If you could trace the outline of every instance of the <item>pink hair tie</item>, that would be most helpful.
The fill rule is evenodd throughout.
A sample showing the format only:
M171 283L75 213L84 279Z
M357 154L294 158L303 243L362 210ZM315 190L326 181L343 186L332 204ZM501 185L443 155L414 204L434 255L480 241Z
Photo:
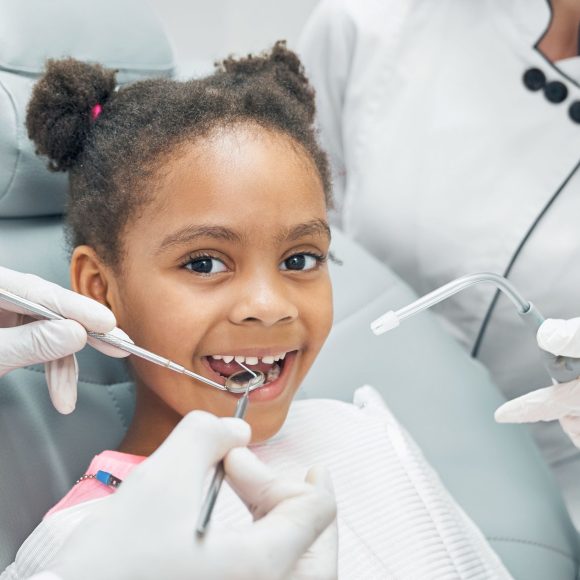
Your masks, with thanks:
M91 119L94 121L98 118L102 111L102 105L97 103L97 104L92 107L91 110L90 115L91 113Z

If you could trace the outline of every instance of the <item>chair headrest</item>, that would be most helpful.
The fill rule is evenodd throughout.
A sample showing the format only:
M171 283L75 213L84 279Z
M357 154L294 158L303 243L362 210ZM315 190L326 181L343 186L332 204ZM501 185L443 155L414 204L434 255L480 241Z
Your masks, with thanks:
M66 174L48 172L47 161L36 156L34 146L27 137L25 123L26 108L34 84L42 73L47 59L71 56L77 59L101 63L105 66L119 70L117 77L120 84L151 77L173 75L174 61L171 46L160 21L153 8L145 0L101 0L95 3L77 0L58 0L30 2L19 0L0 0L0 218L57 215L63 213L67 186Z

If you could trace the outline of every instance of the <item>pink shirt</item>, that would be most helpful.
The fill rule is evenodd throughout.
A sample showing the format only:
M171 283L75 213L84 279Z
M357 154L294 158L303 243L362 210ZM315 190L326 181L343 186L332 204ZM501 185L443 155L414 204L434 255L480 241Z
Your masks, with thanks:
M85 473L96 475L97 471L101 470L110 473L123 481L137 465L144 461L145 457L141 456L133 455L111 450L106 450L94 457ZM69 492L44 516L45 518L59 511L87 501L104 497L110 495L115 492L114 488L107 486L100 482L94 479L88 479L80 482L73 486Z

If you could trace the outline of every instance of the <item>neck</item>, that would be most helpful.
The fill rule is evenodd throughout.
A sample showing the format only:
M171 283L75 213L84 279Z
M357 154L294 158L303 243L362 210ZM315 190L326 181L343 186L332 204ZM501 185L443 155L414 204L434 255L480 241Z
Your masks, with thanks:
M580 0L551 0L552 14L552 18L548 29L538 45L538 48L542 54L552 62L567 58L573 57L579 54L580 7Z
M137 392L135 413L128 430L118 449L119 451L136 455L148 456L156 450L169 435L182 418L147 387L140 385L138 381L136 388Z

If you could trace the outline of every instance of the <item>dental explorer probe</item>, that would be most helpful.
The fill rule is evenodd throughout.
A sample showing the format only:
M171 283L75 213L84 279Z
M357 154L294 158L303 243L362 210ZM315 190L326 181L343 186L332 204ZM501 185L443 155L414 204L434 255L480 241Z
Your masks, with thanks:
M196 529L198 536L203 536L209 523L220 490L225 476L224 460L222 459L216 466L210 485L199 514ZM235 418L244 419L249 401L250 385L252 381L247 384L244 395L238 401L234 415ZM260 377L240 362L237 363L253 376L256 379Z
M481 272L467 275L454 280L427 294L397 311L388 311L371 323L371 331L378 336L399 326L402 321L429 308L463 290L479 283L489 283L505 294L515 306L521 318L535 334L545 319L538 309L521 295L511 282L501 275L488 272ZM576 378L580 375L580 359L553 355L540 349L543 355L546 368L553 379L558 382L567 382Z
M232 388L228 388L229 378L224 386L185 368L171 360L151 352L128 341L108 333L86 332L92 338L108 344L152 363L199 381L223 391L238 392L241 387L231 382ZM65 320L66 318L41 305L0 288L0 300L14 305L36 318L52 320ZM265 381L264 375L259 376L250 371L256 380L252 379L247 386L250 392L261 386Z

